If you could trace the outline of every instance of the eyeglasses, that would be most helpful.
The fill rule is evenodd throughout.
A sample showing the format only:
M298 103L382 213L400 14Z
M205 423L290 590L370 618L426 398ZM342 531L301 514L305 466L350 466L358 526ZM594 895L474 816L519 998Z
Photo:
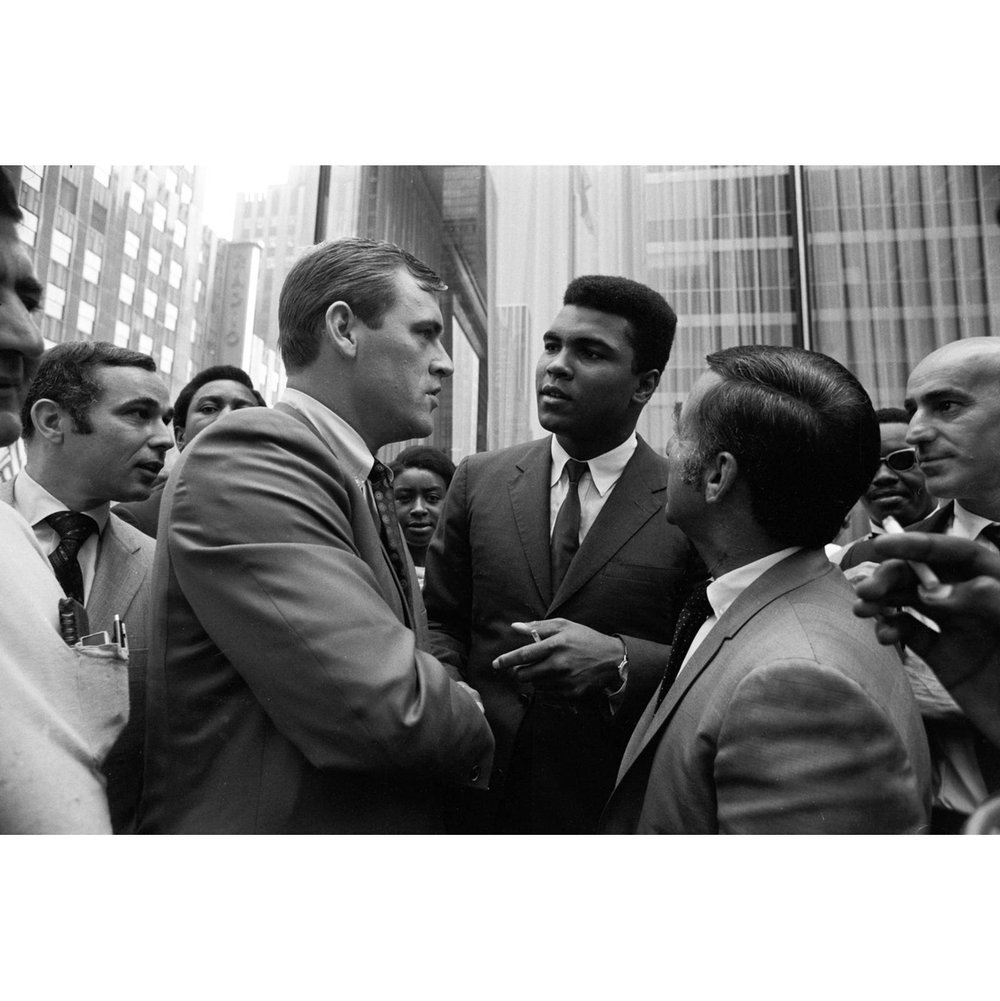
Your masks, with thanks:
M885 464L892 470L901 472L910 470L915 466L917 461L916 452L915 448L905 448L891 452L884 456L880 456L880 462Z

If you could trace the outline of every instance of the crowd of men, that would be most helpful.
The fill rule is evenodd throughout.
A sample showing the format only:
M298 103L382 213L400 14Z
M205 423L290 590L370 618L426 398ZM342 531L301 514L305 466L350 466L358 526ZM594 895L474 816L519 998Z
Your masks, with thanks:
M442 341L441 278L409 252L384 242L353 238L316 245L291 268L280 294L279 342L288 388L269 408L242 370L221 366L197 374L173 404L150 356L99 342L68 342L45 352L31 316L42 295L16 231L19 212L11 184L0 170L0 444L24 438L26 465L0 492L0 831L157 833L913 833L958 831L1000 783L1000 556L992 537L1000 511L1000 341L976 337L935 350L911 372L905 408L876 412L859 380L831 357L801 349L747 345L713 353L680 411L666 455L657 455L635 429L667 366L678 318L661 294L631 279L600 275L575 278L543 338L535 385L544 439L462 459L457 469L436 449L407 448L389 468L376 457L386 445L431 434L440 391L454 368ZM829 547L860 497L870 515L872 535L839 552ZM180 454L167 474L164 456L175 443ZM909 528L887 535L891 516Z

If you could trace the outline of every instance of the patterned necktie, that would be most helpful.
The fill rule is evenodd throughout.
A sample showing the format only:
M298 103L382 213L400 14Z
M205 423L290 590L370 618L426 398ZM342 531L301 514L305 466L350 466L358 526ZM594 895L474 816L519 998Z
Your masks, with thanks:
M410 613L412 614L413 606L403 540L396 514L391 483L390 469L376 459L368 478L379 517L381 540L399 580Z
M66 595L77 600L80 604L84 604L82 572L77 557L80 548L89 536L97 531L97 524L92 518L82 513L71 511L64 511L48 516L45 520L58 534L60 538L57 548L50 554L49 559L58 580Z
M714 613L707 598L706 591L709 581L705 580L695 586L681 610L675 628L668 660L657 696L656 708L659 708L668 690L675 680L684 659L696 634L702 625Z
M557 514L552 534L550 558L552 588L553 594L557 591L579 546L581 511L578 486L583 473L589 469L588 463L569 458L565 465L569 482L566 496Z

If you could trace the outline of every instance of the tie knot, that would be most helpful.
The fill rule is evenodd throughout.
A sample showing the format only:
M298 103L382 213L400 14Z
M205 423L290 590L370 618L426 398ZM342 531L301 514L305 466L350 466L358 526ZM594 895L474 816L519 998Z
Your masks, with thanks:
M68 510L50 515L45 520L59 535L61 541L75 542L78 548L89 536L97 531L97 523L90 517L82 513Z
M577 485L582 476L588 469L588 463L570 458L568 458L566 462L565 466L570 484Z
M392 480L392 473L388 466L376 459L370 472L367 478L374 488L386 490L391 484Z

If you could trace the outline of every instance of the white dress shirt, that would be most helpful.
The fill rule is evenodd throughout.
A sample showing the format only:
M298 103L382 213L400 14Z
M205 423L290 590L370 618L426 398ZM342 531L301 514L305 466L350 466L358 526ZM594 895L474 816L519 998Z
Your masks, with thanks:
M67 506L56 498L32 478L26 470L22 470L15 478L13 485L13 507L31 526L36 540L47 557L59 546L60 535L44 520L50 515L68 510ZM77 558L82 573L84 602L89 598L95 575L101 534L105 529L110 513L110 501L92 509L80 512L90 517L97 523L98 531L88 537L78 551Z
M730 571L715 579L707 586L706 595L713 613L702 625L696 634L681 665L681 671L719 619L746 588L773 566L794 553L799 551L804 547L794 546L778 551Z
M577 487L581 509L580 538L581 543L606 502L637 446L637 437L634 431L623 443L602 455L587 460L588 470L582 475ZM551 441L552 463L550 485L550 536L554 528L556 518L569 489L569 478L565 470L566 462L570 457L553 434Z

